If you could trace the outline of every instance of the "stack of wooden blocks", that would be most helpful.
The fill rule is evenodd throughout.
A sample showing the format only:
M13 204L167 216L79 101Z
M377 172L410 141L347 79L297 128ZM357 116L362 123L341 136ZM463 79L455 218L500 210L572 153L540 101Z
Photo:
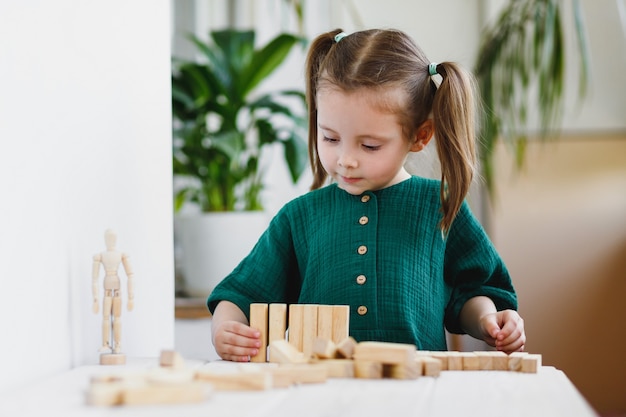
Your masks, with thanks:
M250 359L254 362L274 362L284 364L320 364L326 367L328 377L352 378L378 378L413 379L422 375L429 376L438 376L442 370L500 370L536 373L541 366L541 355L522 353L507 354L495 351L475 352L437 352L417 351L415 346L411 344L365 341L358 343L349 335L349 306L294 304L289 306L289 326L286 338L287 308L285 304L269 304L255 303L250 305L250 326L261 331L262 345L258 355Z

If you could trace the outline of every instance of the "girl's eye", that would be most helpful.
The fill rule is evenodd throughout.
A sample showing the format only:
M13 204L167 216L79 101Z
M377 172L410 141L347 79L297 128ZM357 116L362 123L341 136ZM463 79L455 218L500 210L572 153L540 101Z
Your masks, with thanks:
M366 145L364 144L363 146L366 150L371 151L375 151L379 150L381 146L379 145Z
M324 136L323 139L323 140L327 142L334 143L338 142L338 140L336 139Z

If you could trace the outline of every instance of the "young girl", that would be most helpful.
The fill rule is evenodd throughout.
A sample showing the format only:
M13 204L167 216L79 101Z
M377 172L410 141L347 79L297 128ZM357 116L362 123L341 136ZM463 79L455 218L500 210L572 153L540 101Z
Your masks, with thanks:
M258 353L260 332L247 326L250 302L278 303L344 304L350 306L350 334L358 341L379 341L411 343L424 350L446 350L445 331L470 334L507 353L524 349L525 340L523 321L515 310L518 302L507 269L464 200L475 170L475 140L473 83L470 75L454 63L431 64L407 34L392 30L366 30L348 35L338 30L319 35L312 43L306 62L307 96L310 116L309 153L314 179L310 192L284 205L249 255L214 289L207 302L212 315L212 339L217 352L224 360L245 361ZM411 176L403 167L408 153L422 151L434 135L441 164L442 180L438 181ZM438 87L432 77L438 74L443 78ZM334 181L325 186L329 176Z

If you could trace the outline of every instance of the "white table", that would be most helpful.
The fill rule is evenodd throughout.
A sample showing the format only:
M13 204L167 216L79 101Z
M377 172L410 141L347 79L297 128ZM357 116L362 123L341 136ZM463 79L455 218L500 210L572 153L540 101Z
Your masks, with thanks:
M576 389L563 372L552 367L542 367L536 375L499 371L443 371L439 377L424 377L407 381L396 380L330 379L325 383L301 385L264 391L241 391L235 392L215 391L211 397L201 404L118 407L93 407L85 405L85 392L92 376L110 373L115 367L83 366L0 396L0 416L108 416L237 417L241 416L260 417L380 416L384 417L403 416L435 417L439 416L522 417L560 416L572 417L597 415ZM155 367L158 359L131 359L126 367L140 370ZM188 361L189 366L225 366L225 362L200 363Z

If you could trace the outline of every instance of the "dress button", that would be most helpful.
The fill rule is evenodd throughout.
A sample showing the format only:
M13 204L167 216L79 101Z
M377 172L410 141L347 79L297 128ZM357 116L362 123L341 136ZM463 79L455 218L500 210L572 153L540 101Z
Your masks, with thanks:
M367 216L363 216L359 219L359 223L362 225L366 225L367 224L369 220Z
M359 306L357 310L357 313L362 316L366 314L367 312L367 307L365 306Z
M370 200L370 196L368 195L364 195L361 197L361 201L364 203L368 202Z
M367 251L367 247L365 245L361 245L361 247L360 245L357 251L360 255L364 255Z
M356 281L359 285L363 285L366 281L367 280L365 275L358 275L356 279Z

